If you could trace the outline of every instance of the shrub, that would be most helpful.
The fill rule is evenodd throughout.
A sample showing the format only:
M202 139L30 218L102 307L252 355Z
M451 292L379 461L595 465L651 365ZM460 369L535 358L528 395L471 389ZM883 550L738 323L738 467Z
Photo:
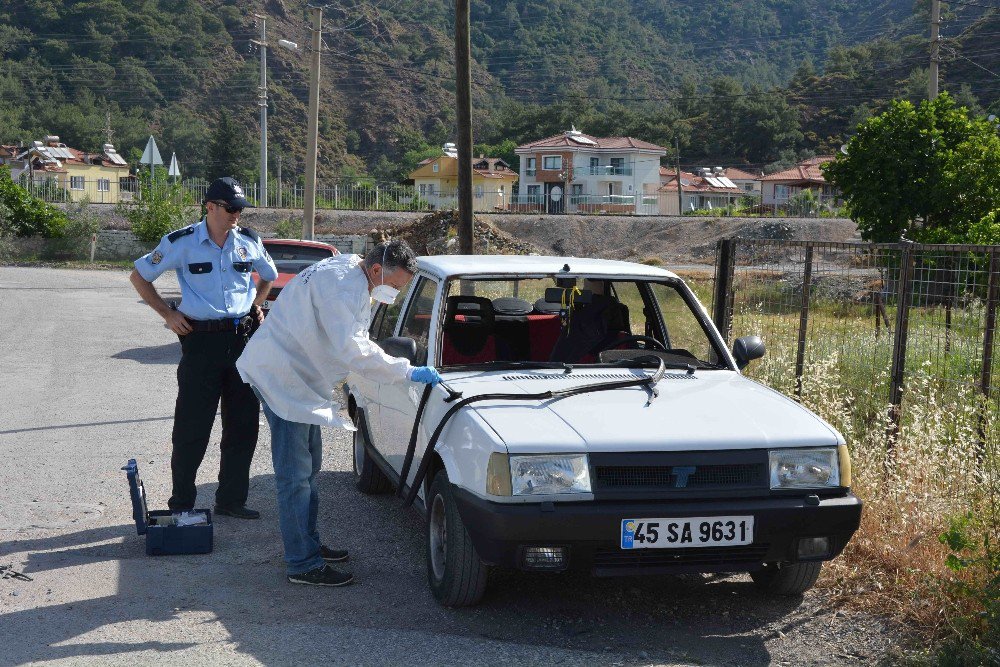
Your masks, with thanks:
M663 261L660 257L654 256L648 256L640 260L642 264L650 266L663 266Z
M8 232L19 237L38 236L49 238L58 238L63 236L68 222L66 215L57 208L33 196L25 189L18 185L11 179L9 168L0 167L0 204L3 208L3 223Z
M67 221L65 232L62 237L49 240L45 245L43 256L47 258L58 259L70 259L80 257L89 257L89 249L92 236L98 232L100 227L100 220L90 207L89 198L85 198L79 202L70 205L66 211Z
M297 239L301 238L302 226L302 221L294 217L290 217L279 222L275 227L276 237L283 239Z
M175 183L163 182L150 183L148 174L140 174L139 191L133 201L119 203L118 212L129 221L133 232L138 239L146 243L156 243L163 235L191 223L189 210L194 204L191 194Z

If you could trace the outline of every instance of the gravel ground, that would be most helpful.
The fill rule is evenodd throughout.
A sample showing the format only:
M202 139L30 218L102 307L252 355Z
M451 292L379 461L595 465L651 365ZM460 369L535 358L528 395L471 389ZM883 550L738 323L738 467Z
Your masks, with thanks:
M799 599L770 600L756 594L746 576L597 579L575 575L497 574L481 607L452 611L436 605L426 586L421 519L390 497L363 497L353 489L348 439L341 433L325 431L325 461L319 481L322 497L321 530L329 544L349 548L358 584L344 589L320 590L290 585L284 579L266 424L253 465L249 505L263 511L261 521L217 519L214 552L210 555L149 558L133 526L122 464L136 456L154 508L164 506L169 492L169 454L178 344L152 311L137 300L124 272L0 267L0 354L0 401L4 407L0 435L0 561L34 580L0 579L0 665L35 663L241 664L636 665L801 665L868 664L880 660L895 642L895 633L878 618L836 611L818 591ZM218 467L218 429L198 478L200 506L211 506Z

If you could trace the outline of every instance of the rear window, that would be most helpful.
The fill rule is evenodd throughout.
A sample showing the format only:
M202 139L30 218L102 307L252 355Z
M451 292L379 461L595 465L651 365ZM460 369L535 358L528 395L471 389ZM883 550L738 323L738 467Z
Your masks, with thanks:
M318 261L331 257L333 253L330 249L311 246L301 246L271 243L265 241L264 246L274 262L278 272L296 274Z

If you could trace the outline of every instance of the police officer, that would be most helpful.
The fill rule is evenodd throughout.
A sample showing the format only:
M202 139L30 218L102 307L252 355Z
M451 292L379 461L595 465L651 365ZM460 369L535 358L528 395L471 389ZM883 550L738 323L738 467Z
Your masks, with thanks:
M198 223L166 235L152 252L136 260L130 279L141 298L163 317L168 327L181 339L182 357L177 370L178 390L173 426L171 467L173 487L168 506L176 511L193 509L196 498L195 476L206 451L221 397L221 461L214 513L246 519L259 519L260 513L246 507L250 465L258 439L259 403L250 386L243 383L235 367L251 333L264 318L260 308L278 272L254 230L238 225L242 210L249 205L239 184L231 177L215 179L205 194L206 217ZM183 298L176 311L161 298L152 283L166 271L175 269ZM250 273L255 269L262 280L255 286Z

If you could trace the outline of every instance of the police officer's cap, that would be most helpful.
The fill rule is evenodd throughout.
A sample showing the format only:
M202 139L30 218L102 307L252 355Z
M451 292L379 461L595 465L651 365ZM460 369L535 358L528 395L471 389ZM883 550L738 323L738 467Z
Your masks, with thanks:
M244 191L237 181L231 177L216 178L207 189L205 197L205 202L216 201L223 201L234 207L254 207L245 197Z

